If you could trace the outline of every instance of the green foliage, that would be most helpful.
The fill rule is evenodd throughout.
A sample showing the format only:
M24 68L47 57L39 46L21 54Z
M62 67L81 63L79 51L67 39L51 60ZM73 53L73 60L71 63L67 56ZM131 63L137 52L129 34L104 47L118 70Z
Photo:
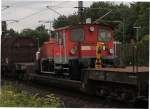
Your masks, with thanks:
M44 42L48 40L49 39L49 35L47 31L47 30L44 25L42 25L40 26L35 29L28 29L28 28L21 31L21 33L19 33L13 30L14 29L7 30L5 34L2 35L2 37L36 37L37 39L38 41L39 39L39 45L41 46L43 43Z
M18 38L19 34L19 33L15 31L11 28L12 29L6 30L8 31L3 32L2 37L16 37L17 36Z
M1 98L0 101L0 107L63 107L63 105L61 101L60 101L58 97L54 97L56 96L53 94L49 94L44 97L39 97L38 94L32 95L24 91L19 90L14 87L13 87L9 84L10 85L6 84L2 87L0 98Z
M117 23L119 24L115 26L115 39L119 41L122 41L123 33L123 24L124 22L125 37L125 41L128 42L129 42L130 38L135 39L136 35L136 31L133 28L133 26L141 26L141 28L139 32L139 35L140 39L149 32L149 7L150 7L148 2L136 2L130 3L130 6L122 3L118 4L117 4L113 2L95 2L89 7L91 8L85 8L83 12L84 14L84 21L85 23L85 19L91 17L93 22L99 18L104 15L111 10L112 10L111 13L106 16L100 21L98 22L102 22L102 20L109 21L109 23L112 21L119 21L123 23ZM56 18L53 25L55 29L56 28L62 27L67 25L78 24L79 24L80 20L78 15L71 15L68 17L64 16L63 17L62 19L61 15L57 20ZM71 19L70 17L71 16Z
M20 34L21 37L36 37L37 39L38 41L39 39L39 43L40 47L43 43L43 42L48 40L49 39L49 35L47 31L48 30L46 30L44 25L42 25L38 27L34 30L30 29L24 29Z
M150 3L148 2L136 2L138 3L131 4L131 9L134 10L134 16L137 17L133 20L135 20L133 24L135 26L141 26L140 32L139 35L141 40L143 36L149 34L149 11Z
M54 23L54 28L57 28L65 26L69 24L67 21L67 17L65 16L62 16L58 17L57 21L55 18Z
M67 16L69 17L63 16L59 16L58 19L55 19L53 25L54 29L55 28L63 27L69 25L74 25L79 23L79 16L74 14L72 15Z
M142 40L142 41L137 43L137 56L139 57L138 60L139 65L147 65L148 67L149 63L149 40Z
M73 14L73 15L68 16L68 21L70 25L75 25L79 23L80 21L80 19L78 15Z
M84 23L86 19L87 18L91 17L93 22L104 15L111 10L112 10L109 14L99 21L99 23L106 21L111 24L113 24L110 22L116 21L120 21L114 25L115 31L115 39L118 41L123 41L123 26L124 28L125 42L129 42L130 39L136 39L136 30L132 28L135 26L141 26L141 28L139 31L139 39L141 40L143 36L149 34L149 11L150 3L148 2L133 2L129 4L131 5L123 4L124 3L117 4L114 2L93 2L93 4L88 8L84 8L83 13L83 18ZM45 28L45 26L41 25L41 26L36 28L35 30L29 29L24 29L20 34L11 29L7 31L6 36L27 36L32 37L34 36L38 38L39 40L40 45L45 41L49 39L49 36L47 31ZM55 29L61 27L63 27L69 25L73 25L78 24L82 21L80 21L80 16L75 13L74 14L67 16L60 16L56 19L54 21L53 26Z
M143 37L141 41L149 41L149 39L150 35L147 35L143 36Z

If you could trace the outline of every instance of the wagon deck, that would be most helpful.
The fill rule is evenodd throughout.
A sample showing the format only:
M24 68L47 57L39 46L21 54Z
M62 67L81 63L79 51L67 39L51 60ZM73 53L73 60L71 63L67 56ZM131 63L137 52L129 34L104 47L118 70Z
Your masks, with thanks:
M121 68L98 68L100 69L96 68L92 68L84 69L84 71L89 71L87 70L94 71L107 72L113 72L126 73L124 72L129 73L143 72L149 72L149 67L143 66L139 66L138 68L136 67L135 66L133 70L133 66L127 66L129 67Z
M86 78L87 79L98 81L102 81L113 82L120 83L131 84L133 85L138 84L138 80L140 80L142 82L147 83L149 72L148 74L149 70L149 67L141 66L140 65L137 69L135 66L134 71L132 66L128 66L124 68L102 68L98 69L94 68L90 68L84 69L82 73L84 73L84 75L87 75Z

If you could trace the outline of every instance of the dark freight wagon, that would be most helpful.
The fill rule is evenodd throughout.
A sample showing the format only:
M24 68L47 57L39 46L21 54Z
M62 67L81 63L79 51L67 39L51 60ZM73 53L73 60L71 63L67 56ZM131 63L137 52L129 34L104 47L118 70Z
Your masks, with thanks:
M35 54L37 50L37 43L36 38L32 37L10 37L6 38L1 38L1 56L2 70L2 74L7 73L9 73L7 72L10 68L11 72L10 71L9 74L16 70L18 66L19 65L26 64L30 64L34 62L35 60Z

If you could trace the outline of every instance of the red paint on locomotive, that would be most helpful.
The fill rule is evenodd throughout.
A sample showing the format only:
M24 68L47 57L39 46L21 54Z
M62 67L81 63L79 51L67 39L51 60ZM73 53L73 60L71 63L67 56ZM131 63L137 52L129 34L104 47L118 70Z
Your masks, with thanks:
M112 27L108 25L88 24L82 24L84 25L68 26L61 28L55 30L55 34L54 38L52 38L47 42L45 42L41 48L40 55L41 55L41 59L44 58L52 58L57 63L61 63L68 62L68 60L75 58L95 58L96 56L96 46L97 42L103 42L107 49L108 50L102 50L102 56L104 56L111 55L110 50L111 49L113 48L113 38L114 36L112 31L113 31ZM103 41L107 36L110 37L110 40ZM99 37L102 37L103 34L103 40L99 40ZM105 31L109 33L110 34L105 33ZM101 31L102 29L102 33Z

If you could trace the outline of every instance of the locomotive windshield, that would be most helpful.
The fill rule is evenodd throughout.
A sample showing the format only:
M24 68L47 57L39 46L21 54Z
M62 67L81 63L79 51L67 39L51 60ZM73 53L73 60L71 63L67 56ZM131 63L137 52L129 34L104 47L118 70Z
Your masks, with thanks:
M82 28L75 28L77 29L72 29L71 31L71 35L70 36L72 41L83 41L84 39L84 33Z
M111 31L106 29L100 29L98 33L98 40L104 42L106 42L111 41L112 37L111 35Z

